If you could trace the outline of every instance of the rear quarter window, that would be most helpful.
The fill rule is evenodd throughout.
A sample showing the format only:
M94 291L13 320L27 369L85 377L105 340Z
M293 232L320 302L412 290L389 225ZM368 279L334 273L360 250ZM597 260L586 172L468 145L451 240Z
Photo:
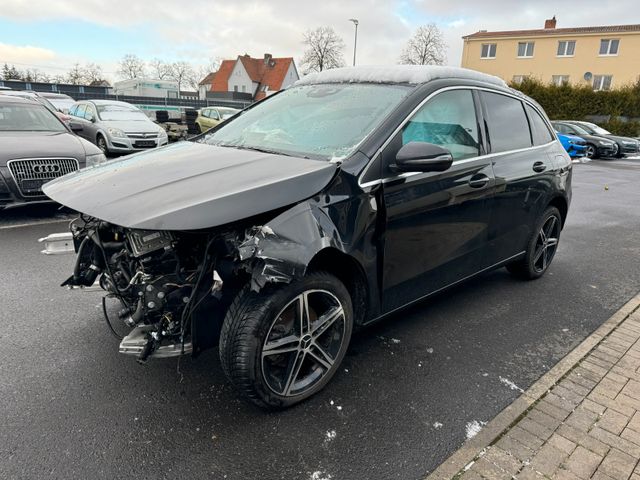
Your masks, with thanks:
M482 97L485 105L487 121L488 136L491 147L491 151L495 153L532 147L531 133L529 127L529 123L525 114L523 103L518 99L508 96L500 94L487 92L482 92Z
M530 123L533 141L533 145L544 145L554 140L555 138L550 131L546 123L537 111L529 105L525 103L525 109L527 113Z

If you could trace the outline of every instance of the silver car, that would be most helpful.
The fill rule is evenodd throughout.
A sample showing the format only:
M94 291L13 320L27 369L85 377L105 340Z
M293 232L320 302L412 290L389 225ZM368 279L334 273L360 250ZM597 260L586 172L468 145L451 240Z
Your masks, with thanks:
M130 153L154 148L168 144L168 138L166 132L146 116L144 112L129 103L109 100L88 100L75 103L69 110L72 121L82 127L78 134L98 146L106 155L120 153Z

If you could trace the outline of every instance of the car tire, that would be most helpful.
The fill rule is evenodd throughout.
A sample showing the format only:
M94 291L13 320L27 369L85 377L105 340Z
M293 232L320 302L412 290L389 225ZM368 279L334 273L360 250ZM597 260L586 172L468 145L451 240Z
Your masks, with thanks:
M96 144L101 151L102 151L105 156L109 156L111 152L109 150L107 142L103 135L99 134L98 134L96 138Z
M585 157L589 159L593 159L598 158L597 152L597 148L592 144L588 143L585 152Z
M198 134L202 134L203 132L202 128L200 124L196 123L195 125L195 129L197 133Z
M336 372L347 350L353 328L353 315L351 299L345 286L333 275L323 272L310 272L302 280L281 286L267 286L259 292L252 291L248 286L241 290L229 308L221 330L219 355L223 371L242 396L264 409L282 409L298 403L315 394L327 384ZM305 309L309 315L300 315ZM306 303L307 309L301 308Z
M536 223L531 236L527 244L525 256L519 260L506 265L507 270L513 275L518 278L529 280L533 280L542 277L547 270L553 259L557 250L562 226L562 218L558 209L550 205Z

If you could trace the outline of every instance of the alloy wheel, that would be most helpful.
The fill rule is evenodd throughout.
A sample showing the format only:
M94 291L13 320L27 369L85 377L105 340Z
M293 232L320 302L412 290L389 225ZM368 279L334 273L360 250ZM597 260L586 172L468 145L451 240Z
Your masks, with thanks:
M107 150L107 145L105 139L101 136L99 136L97 141L97 145L100 150L106 155L108 153Z
M538 234L533 259L533 265L535 270L539 273L545 271L551 262L556 251L559 239L560 229L560 224L559 220L555 215L551 215L543 224Z
M344 308L336 296L325 290L307 290L296 297L283 308L271 325L262 347L261 357L263 378L270 389L280 396L291 397L303 394L320 382L332 369L344 342L346 325Z
M588 145L586 149L585 155L586 157L591 159L592 158L595 156L595 147L591 146L593 145Z

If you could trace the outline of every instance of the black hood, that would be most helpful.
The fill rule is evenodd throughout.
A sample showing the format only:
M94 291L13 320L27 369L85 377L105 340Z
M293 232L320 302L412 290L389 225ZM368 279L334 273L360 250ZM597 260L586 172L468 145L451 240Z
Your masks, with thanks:
M182 142L175 145L129 156L64 176L46 184L43 188L44 193L54 200L75 210L120 226L132 228L162 230L192 230L218 226L299 202L316 194L332 179L338 167L330 162L230 148L217 147L191 142Z

